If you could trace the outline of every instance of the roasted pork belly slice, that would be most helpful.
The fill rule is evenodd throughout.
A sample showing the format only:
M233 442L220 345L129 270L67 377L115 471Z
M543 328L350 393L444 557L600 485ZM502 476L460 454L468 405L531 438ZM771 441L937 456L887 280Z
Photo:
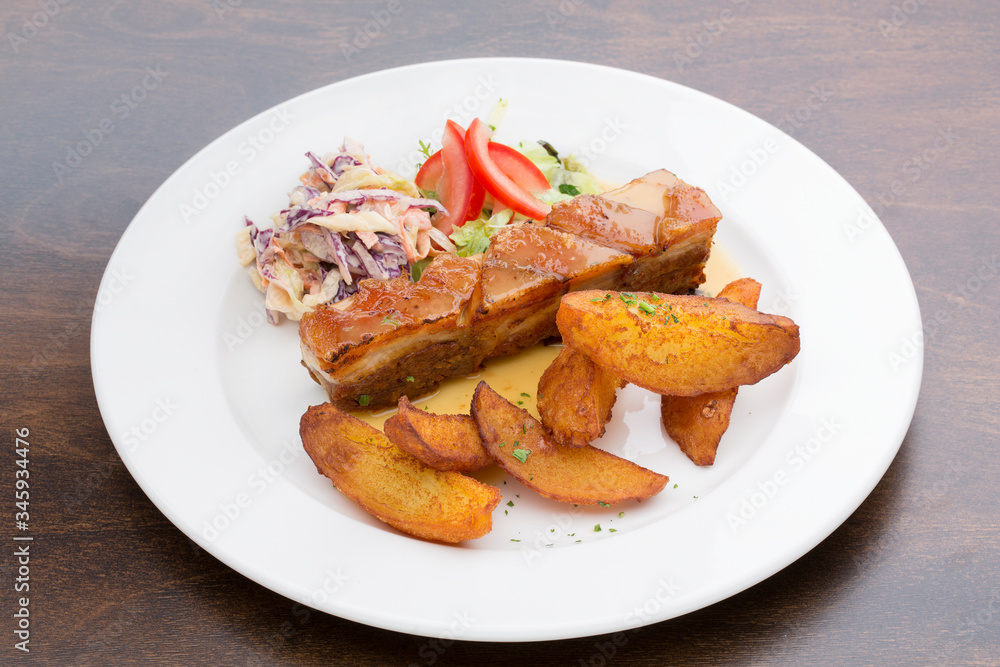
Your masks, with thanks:
M395 403L402 394L414 398L434 388L444 377L470 373L479 366L482 360L466 353L474 344L467 326L465 310L479 282L480 258L464 258L453 255L440 255L426 268L419 282L412 283L407 276L386 281L362 280L357 294L336 304L320 308L302 317L299 328L304 365L327 392L332 402L343 407L357 407L360 401L374 406Z
M713 236L721 214L703 191L682 181L669 171L657 170L600 196L580 196L555 205L545 224L595 241L633 255L637 261L623 274L621 289L684 292L704 282L703 269L709 255Z
M303 362L338 407L351 410L361 405L376 407L394 405L403 394L412 399L431 391L444 377L473 373L487 357L513 354L557 334L555 316L562 294L582 289L647 290L678 293L690 291L704 281L704 266L720 214L704 193L661 169L602 196L582 196L557 204L543 224L514 224L497 231L486 254L466 259L447 254L436 257L415 285L405 277L383 282L366 279L355 296L305 315L300 322Z
M481 302L476 309L478 315L504 308L517 307L510 301L522 301L527 293L532 299L544 298L544 285L552 283L573 287L579 283L591 283L595 277L611 274L613 281L615 269L622 270L634 261L632 256L573 235L535 224L523 224L503 228L494 237L483 261Z
M581 195L554 205L550 214L544 222L546 226L588 239L617 250L637 257L654 253L659 249L657 231L662 215L596 195Z
M542 340L558 335L554 318L561 296L570 290L600 282L615 283L624 269L634 261L631 256L560 231L528 223L506 227L495 234L483 262L481 285L473 317L478 338L488 341L487 357L514 354Z

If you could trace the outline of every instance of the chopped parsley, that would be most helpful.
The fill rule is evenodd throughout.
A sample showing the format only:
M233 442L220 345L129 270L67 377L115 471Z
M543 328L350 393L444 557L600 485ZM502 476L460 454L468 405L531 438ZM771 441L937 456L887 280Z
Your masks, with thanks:
M363 407L367 407L370 403L371 399L370 395L361 395L358 400L359 405Z
M598 501L598 504L603 507L608 507L612 506L610 504L603 501Z
M572 196L580 195L580 189L574 185L566 183L558 185L558 190L560 193Z
M514 506L514 503L511 499L509 502L508 500L507 506L512 507Z
M601 525L598 523L597 525L596 523L593 529L594 532L601 532L602 530Z
M619 513L618 517L620 518L624 518L625 514L625 512L623 511Z
M513 457L522 463L526 462L531 452L527 449L514 449L512 452Z
M381 323L383 325L390 325L394 327L399 327L401 322L390 315L386 315L383 319Z
M406 382L411 382L409 383L415 382L415 377L411 375L406 377Z

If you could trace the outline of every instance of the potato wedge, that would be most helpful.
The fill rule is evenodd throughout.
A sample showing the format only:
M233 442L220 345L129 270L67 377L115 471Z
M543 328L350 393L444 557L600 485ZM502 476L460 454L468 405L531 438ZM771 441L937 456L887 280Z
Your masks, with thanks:
M722 436L728 428L738 388L734 388L691 397L677 396L661 396L661 422L669 436L673 439L688 458L698 466L708 466L713 465Z
M338 489L375 517L398 530L423 539L454 543L483 536L492 529L492 512L502 498L499 490L458 473L436 471L394 446L382 432L328 403L310 407L300 420L300 435L305 449L321 473L331 479Z
M724 286L717 295L717 298L725 299L756 310L762 287L761 283L751 278L742 278L731 282Z
M652 293L624 293L590 290L567 294L562 299L557 315L557 325L565 343L581 351L597 363L627 381L660 394L691 396L758 382L790 362L799 352L799 327L787 317L764 314L725 299Z
M540 423L525 410L517 407L491 389L485 382L480 382L475 391L472 402L472 411L485 447L501 467L527 487L548 498L568 503L613 505L627 500L641 500L659 493L667 483L668 477L589 445L582 447L561 447L548 439Z
M668 434L691 461L700 466L713 465L721 438L728 428L738 388L692 396L661 396L661 423ZM744 278L729 283L719 292L718 297L752 308L756 308L761 290L761 283L749 278Z
M610 419L613 406L616 400L616 390L625 384L612 373L600 367L583 354L568 346L562 349L559 354L542 374L538 384L537 405L542 424L555 442L566 447L582 447L604 434L606 424Z
M438 471L473 471L481 469L493 463L492 457L483 447L475 421L468 415L433 414L414 407L406 396L399 398L397 413L386 420L383 427L386 435L396 446Z

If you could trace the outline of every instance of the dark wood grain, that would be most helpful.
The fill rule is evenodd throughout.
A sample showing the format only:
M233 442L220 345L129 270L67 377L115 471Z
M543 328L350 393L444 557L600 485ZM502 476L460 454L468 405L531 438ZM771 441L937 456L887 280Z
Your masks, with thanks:
M224 0L50 2L7 0L0 9L4 38L0 60L0 249L0 427L8 447L2 463L4 483L13 486L13 432L30 428L33 531L31 654L13 649L14 562L3 557L4 664L348 664L353 665L508 664L982 664L1000 664L1000 523L997 519L1000 433L1000 280L994 270L1000 249L998 4L983 1L927 2L615 2L601 1L402 3L400 13L370 45L346 57L343 48L385 3ZM415 62L492 54L560 58L618 66L679 82L727 100L783 128L833 166L876 208L911 272L925 324L923 387L912 426L884 479L848 521L803 558L751 589L703 610L625 635L528 644L457 643L449 646L364 626L302 607L246 579L203 552L168 522L137 486L117 456L97 409L89 362L90 317L105 266L128 223L153 191L194 153L237 123L288 98L336 80ZM78 166L58 174L52 164L107 118L115 125ZM151 67L162 80L123 119L113 102L141 83ZM952 138L946 149L913 167L943 133ZM10 545L12 521L5 518L3 532Z

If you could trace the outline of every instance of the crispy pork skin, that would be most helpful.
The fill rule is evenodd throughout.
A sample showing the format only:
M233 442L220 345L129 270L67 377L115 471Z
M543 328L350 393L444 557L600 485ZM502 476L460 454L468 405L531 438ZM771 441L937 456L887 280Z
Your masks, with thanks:
M705 193L661 169L600 196L581 196L556 204L544 222L516 224L498 230L485 254L469 258L439 254L414 284L406 276L387 281L363 280L356 295L305 315L299 323L303 362L334 404L343 409L391 406L403 395L412 399L430 392L446 377L471 374L489 357L515 354L556 334L555 317L562 294L583 289L647 290L683 294L704 282L704 269L720 214Z

